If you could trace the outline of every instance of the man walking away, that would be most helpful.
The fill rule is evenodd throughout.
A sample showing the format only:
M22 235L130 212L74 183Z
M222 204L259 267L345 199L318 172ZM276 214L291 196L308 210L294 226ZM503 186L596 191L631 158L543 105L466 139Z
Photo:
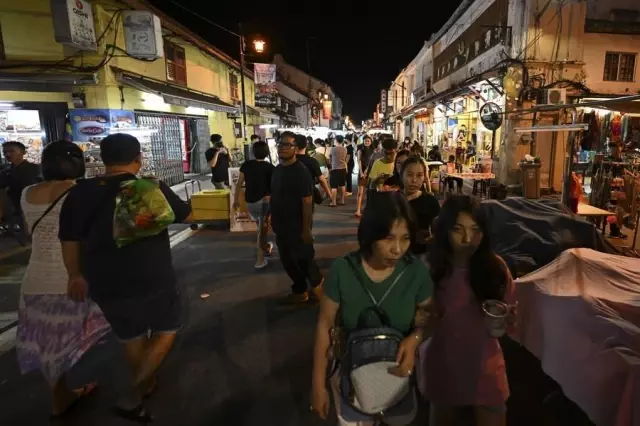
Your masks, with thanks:
M346 190L347 196L351 196L353 192L353 182L352 177L355 166L355 158L354 142L352 141L353 135L349 134L347 137L347 143L346 147L347 151L347 171Z
M229 186L229 179L228 175L229 163L229 156L227 151L223 144L221 135L217 134L213 134L210 139L212 146L205 153L205 157L211 169L212 177L212 183L216 189L224 189Z
M131 373L128 391L122 395L115 409L117 415L138 422L148 422L153 418L141 403L155 388L157 370L173 345L177 333L183 324L181 299L173 266L168 230L119 248L114 239L114 214L117 196L121 193L121 184L135 179L142 165L140 144L135 137L125 134L114 134L103 139L100 146L101 156L106 168L106 175L80 181L71 188L61 210L59 235L62 245L62 255L69 278L69 293L86 292L87 284L90 297L100 307L118 339L122 342ZM190 217L190 205L179 198L165 183L159 181L159 187L174 213L176 222L188 221Z
M314 300L321 299L323 277L314 259L315 254L311 232L313 205L313 182L310 174L303 164L297 160L296 154L297 150L294 133L287 131L282 133L281 137L278 143L278 154L281 162L273 171L271 187L271 220L281 261L287 274L293 282L292 291L282 302L289 304L303 303L309 300L308 284L311 284L311 295Z
M264 255L270 256L272 250L273 244L267 241L268 227L268 216L271 180L274 166L267 161L269 152L269 148L266 142L258 141L252 145L252 152L255 159L246 161L241 166L238 181L236 185L233 209L237 210L239 206L239 201L243 186L246 186L245 193L245 200L247 204L248 211L257 224L257 253L255 269L262 269L267 266L268 262Z
M307 143L307 139L302 135L297 135L295 140L297 151L296 158L307 168L310 173L315 187L315 184L319 183L328 196L331 197L331 190L327 181L320 168L320 164L316 159L306 155Z
M331 165L330 176L330 184L332 192L332 198L330 206L334 207L345 204L345 188L346 182L348 154L346 149L344 146L344 139L342 136L338 136L335 141L335 146L331 148L329 156L329 161Z

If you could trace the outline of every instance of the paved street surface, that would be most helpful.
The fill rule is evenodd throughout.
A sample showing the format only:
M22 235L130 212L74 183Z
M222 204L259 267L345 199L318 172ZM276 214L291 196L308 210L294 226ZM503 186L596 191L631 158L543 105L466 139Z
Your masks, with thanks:
M313 342L317 307L287 308L278 305L277 300L288 292L290 285L276 257L265 271L253 271L253 235L204 229L174 248L174 262L181 284L188 315L187 324L162 370L159 389L147 405L157 417L154 425L225 426L313 426L323 424L308 411ZM71 378L75 386L96 378L102 387L61 424L74 425L121 426L134 424L114 417L109 409L125 379L125 365L117 344L110 338L96 347L78 365ZM21 376L18 370L14 349L0 355L0 426L47 425L50 406L46 386L38 372ZM509 424L518 426L554 424L543 420L542 397L552 386L538 371L537 363L514 344L506 348L507 356L514 354L518 361L508 361L512 396L509 405ZM333 259L356 248L355 237L357 222L353 217L353 196L346 207L332 209L324 206L317 209L314 227L318 263L325 272ZM422 412L416 424L427 425ZM581 425L573 420L564 424Z

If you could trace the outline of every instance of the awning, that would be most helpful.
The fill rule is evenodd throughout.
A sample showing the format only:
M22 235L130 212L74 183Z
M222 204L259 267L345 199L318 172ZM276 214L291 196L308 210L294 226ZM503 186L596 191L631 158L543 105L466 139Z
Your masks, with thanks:
M214 96L154 80L120 70L115 68L117 79L121 82L131 87L141 91L161 96L165 103L180 106L207 109L205 110L232 113L238 113L238 108L232 105L226 103Z
M97 74L56 73L6 73L0 73L0 90L5 91L59 92L71 92L74 87L81 85L98 84Z
M247 108L250 113L254 115L258 115L264 118L271 119L278 119L279 117L278 115L268 110L261 108L253 106L247 105Z
M277 108L274 112L283 120L284 120L293 124L299 124L298 121L297 117L287 113L285 111L278 109Z

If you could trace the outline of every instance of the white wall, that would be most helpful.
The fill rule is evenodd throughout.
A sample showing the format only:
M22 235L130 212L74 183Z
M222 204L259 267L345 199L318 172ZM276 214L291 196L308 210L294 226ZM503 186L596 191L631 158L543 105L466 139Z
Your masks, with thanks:
M640 35L628 35L606 34L586 33L584 36L584 70L586 74L586 86L592 90L599 93L616 94L636 94L640 92ZM636 53L636 61L635 82L619 82L603 81L605 57L607 51L612 52Z
M438 54L446 49L450 45L457 40L457 38L467 30L473 22L493 4L495 0L475 0L462 15L439 39L439 50Z
M277 81L276 85L279 93L286 98L296 103L297 105L295 108L296 116L298 120L302 127L307 127L309 119L308 99L305 95L301 94L287 85L280 81Z

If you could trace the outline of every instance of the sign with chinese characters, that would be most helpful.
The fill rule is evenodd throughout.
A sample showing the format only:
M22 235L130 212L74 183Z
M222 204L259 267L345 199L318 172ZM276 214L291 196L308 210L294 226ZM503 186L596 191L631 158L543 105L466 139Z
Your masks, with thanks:
M482 106L479 112L479 116L481 121L485 128L491 131L495 131L501 127L503 120L502 111L500 107L496 104L492 102L488 102Z
M276 64L270 64L254 63L254 70L255 94L255 105L259 107L276 107L277 92L276 81Z
M161 24L160 19L155 15L147 11L129 10L122 12L126 51L130 55L137 58L148 59L156 59L164 56L164 49Z
M439 81L465 66L478 57L500 43L508 44L510 40L510 30L507 26L508 0L495 0L493 4L486 9L459 37L434 58L433 64L434 68L434 81Z
M387 110L387 91L384 89L381 90L380 107L380 112L383 116L386 114Z
M54 35L56 42L71 46L81 50L88 50L93 51L97 50L97 44L93 17L91 5L84 0L50 0L54 30Z
M322 118L328 120L332 118L332 101L330 100L324 100L322 103Z
M240 168L228 168L230 188L230 232L241 232L256 231L256 223L249 214L244 195L244 191L240 191L240 199L238 200L238 208L234 209L236 189L240 174Z

